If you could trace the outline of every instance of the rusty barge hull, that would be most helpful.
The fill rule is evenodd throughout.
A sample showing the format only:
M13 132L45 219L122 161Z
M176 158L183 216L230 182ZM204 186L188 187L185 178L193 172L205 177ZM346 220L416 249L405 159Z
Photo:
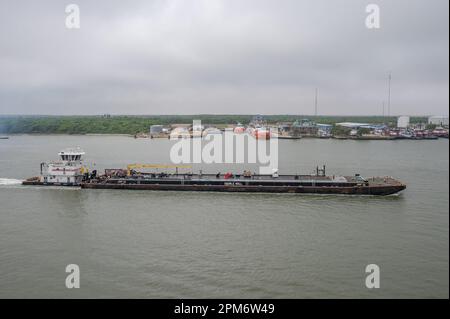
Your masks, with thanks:
M321 194L364 195L389 195L397 193L406 188L403 186L375 186L331 187L295 186L253 186L231 185L185 185L141 184L123 184L101 183L83 183L80 188L89 189L114 189L168 191L223 192L262 193L287 193L310 194Z
M328 176L292 175L281 175L275 179L269 175L256 175L246 179L242 177L227 179L209 174L205 175L174 175L159 177L155 175L145 176L147 175L120 178L112 177L87 181L79 185L85 189L118 189L141 190L168 191L224 192L263 193L331 194L354 195L389 195L397 193L405 189L405 185L399 181L390 177L373 177L362 182L359 176L350 176L337 178Z

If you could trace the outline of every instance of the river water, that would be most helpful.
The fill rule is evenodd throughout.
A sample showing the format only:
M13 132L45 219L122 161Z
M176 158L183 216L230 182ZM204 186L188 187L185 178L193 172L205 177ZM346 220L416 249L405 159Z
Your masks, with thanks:
M57 158L57 151L67 147L80 146L86 151L86 164L97 169L123 167L128 163L167 163L172 142L165 140L135 139L123 136L17 136L0 141L0 298L98 298L350 298L449 298L449 140L423 141L353 141L306 139L294 141L282 140L279 144L280 173L311 173L317 165L327 164L327 174L391 175L407 183L407 189L398 196L374 197L319 196L286 194L244 194L97 190L83 190L67 188L41 188L18 185L19 180L39 174L39 163ZM380 266L380 289L367 289L365 268L369 263ZM77 264L80 268L80 289L66 289L67 264ZM234 165L227 167L212 166L202 167L204 172L232 169L238 172L247 167Z

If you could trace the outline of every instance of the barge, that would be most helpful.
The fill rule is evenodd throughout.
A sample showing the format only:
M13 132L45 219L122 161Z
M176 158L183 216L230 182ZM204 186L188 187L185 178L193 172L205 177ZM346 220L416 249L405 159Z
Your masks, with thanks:
M258 193L283 193L316 194L367 195L389 195L398 193L405 189L406 185L390 176L365 178L358 174L351 176L327 176L325 172L325 165L321 168L317 167L315 174L307 175L296 174L290 175L279 175L276 171L271 175L260 175L245 171L241 174L234 174L230 173L204 174L200 171L195 174L191 172L180 173L178 169L191 168L191 166L143 164L131 164L125 169L106 169L104 174L98 175L95 170L91 173L82 165L81 157L85 153L78 149L72 149L59 152L61 161L41 164L41 175L25 180L23 185L50 186L75 186L84 189L120 189L139 190L172 191L233 192ZM142 172L137 169L164 169L168 170L175 168L175 172Z
M388 195L397 193L407 188L404 184L391 177L374 177L365 179L358 175L333 177L329 176L291 175L280 175L276 178L269 175L253 175L249 177L234 176L207 174L172 174L161 176L149 176L106 177L104 176L81 183L81 188L90 189L119 189L142 190L179 191L237 192L260 193L298 193L321 194L368 195Z

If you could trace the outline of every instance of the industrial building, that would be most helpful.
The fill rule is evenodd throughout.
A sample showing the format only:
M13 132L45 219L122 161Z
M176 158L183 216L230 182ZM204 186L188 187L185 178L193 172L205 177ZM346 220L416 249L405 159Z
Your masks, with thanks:
M151 125L150 128L150 135L152 135L159 134L163 132L163 127L164 129L163 125Z
M338 126L344 127L352 129L367 128L371 129L374 128L374 125L366 123L345 122L344 122L339 122L341 123L336 123L337 127Z
M307 136L305 137L313 136L317 136L319 128L318 127L315 122L312 121L308 119L303 119L300 121L295 121L292 126L292 131L293 135L298 136Z
M150 132L149 136L150 138L159 137L167 137L169 130L168 128L163 126L164 125L151 125L150 128Z
M444 127L448 127L449 125L449 118L445 116L430 116L428 119L428 124L432 124Z

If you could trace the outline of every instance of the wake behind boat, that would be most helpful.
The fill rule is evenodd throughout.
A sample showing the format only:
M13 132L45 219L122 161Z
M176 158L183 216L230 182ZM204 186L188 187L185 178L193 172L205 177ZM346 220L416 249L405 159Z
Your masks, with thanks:
M0 186L21 185L23 181L21 180L9 178L0 178Z

